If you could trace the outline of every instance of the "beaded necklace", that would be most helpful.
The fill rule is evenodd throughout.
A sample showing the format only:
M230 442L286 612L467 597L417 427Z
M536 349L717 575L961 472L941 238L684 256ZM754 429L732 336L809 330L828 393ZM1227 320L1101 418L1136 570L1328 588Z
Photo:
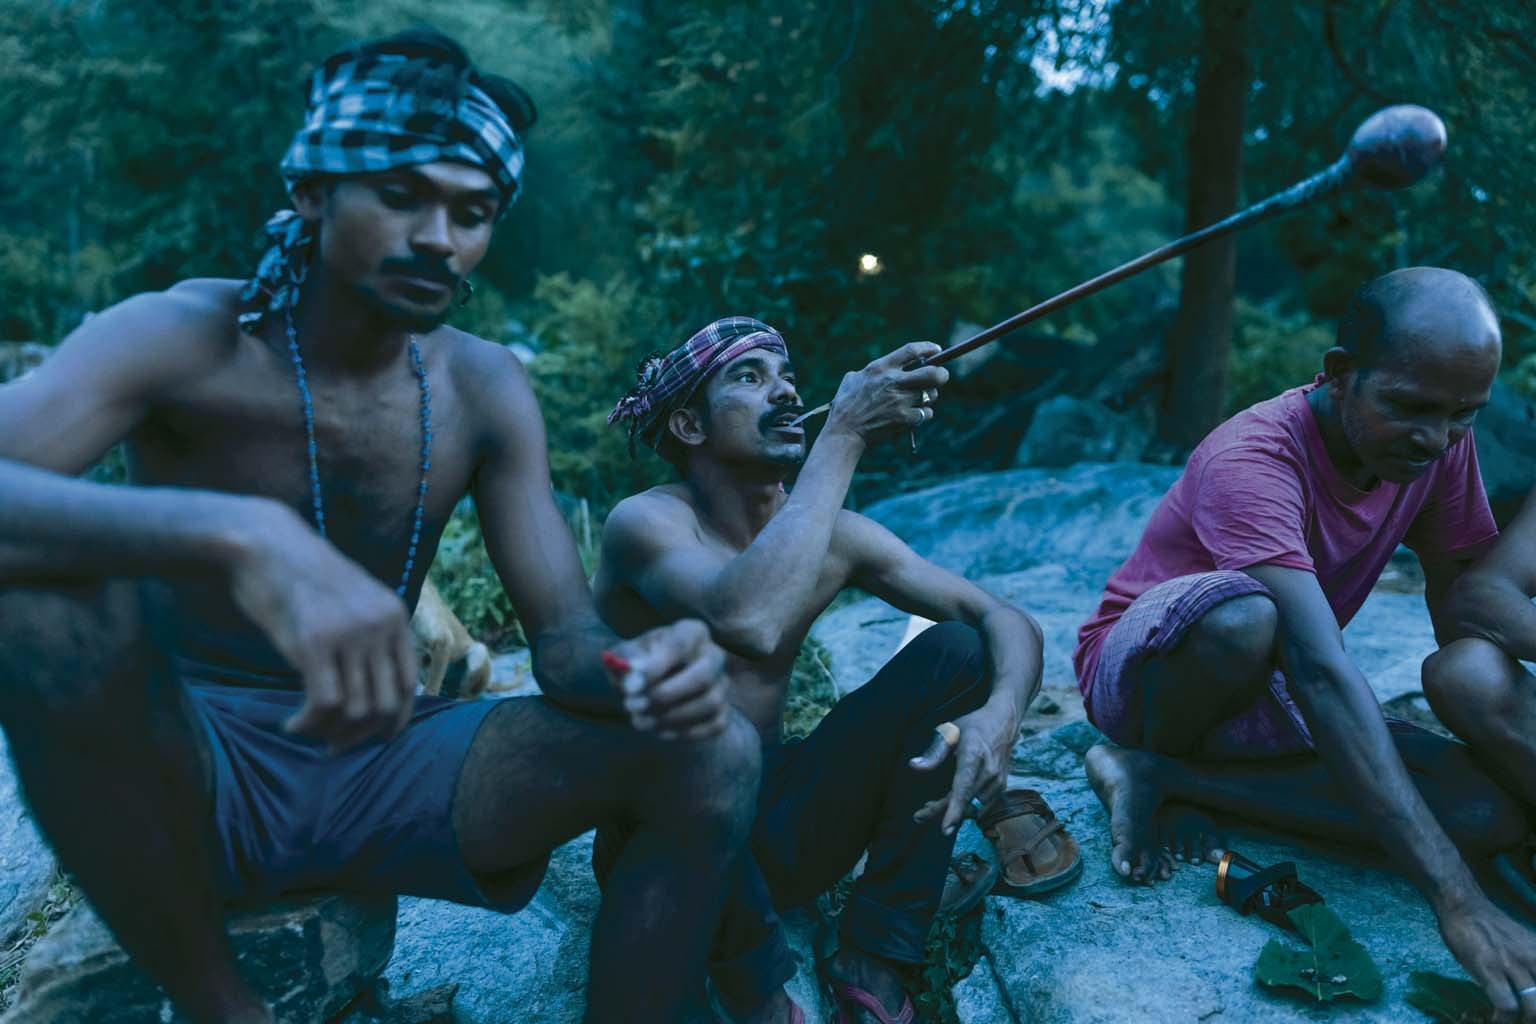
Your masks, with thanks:
M422 438L420 471L416 504L403 572L395 593L404 600L408 590L420 537L427 488L432 440L430 386L414 333L409 340L409 353L420 390L420 414ZM285 324L290 356L294 366L306 434L310 483L315 525L321 536L326 536L325 516L319 479L312 398L299 347L291 303L284 307Z

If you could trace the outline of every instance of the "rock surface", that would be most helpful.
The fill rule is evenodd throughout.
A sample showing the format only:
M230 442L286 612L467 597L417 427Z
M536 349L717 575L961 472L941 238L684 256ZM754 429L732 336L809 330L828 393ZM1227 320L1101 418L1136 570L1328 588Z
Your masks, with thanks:
M1151 441L1151 425L1144 409L1117 413L1096 400L1057 395L1038 405L1015 456L1014 464L1023 467L1065 467L1082 462L1113 462L1138 459Z
M26 926L28 915L39 909L45 900L55 873L55 860L51 849L39 833L22 798L4 737L0 733L0 947L9 945Z
M309 1024L335 1016L370 986L390 958L395 938L396 901L392 898L352 898L328 894L230 916L230 933L240 970L273 1005L282 1024ZM7 1020L11 1024L45 1021L55 1024L138 1024L145 1021L180 1022L163 993L128 959L88 904L80 903L31 950L22 973L16 1008Z
M1377 1005L1320 1012L1263 992L1250 979L1259 948L1278 931L1217 904L1209 866L1182 866L1172 883L1132 889L1110 874L1105 817L1082 774L1082 755L1096 735L1083 721L1069 660L1075 629L1095 607L1104 580L1133 547L1146 519L1178 469L1122 463L1052 470L1016 470L962 479L865 510L926 555L1030 609L1046 632L1046 689L1014 754L1015 784L1042 789L1082 846L1087 867L1079 883L1040 902L989 899L982 924L987 954L955 990L961 1018L969 1024L1170 1020L1271 1021L1344 1016L1365 1022L1419 1019L1400 1000L1411 968L1459 973L1439 942L1429 911L1404 880L1375 867L1262 836L1242 836L1231 845L1261 863L1294 858L1305 880L1320 890L1374 956L1387 982L1387 997ZM544 884L528 909L511 916L426 900L401 899L395 954L384 971L390 1003L428 998L444 984L459 984L453 1019L461 1024L509 1021L576 1022L583 1006L589 930L599 902L588 865L590 834L557 850ZM1345 635L1383 700L1418 690L1418 661L1434 644L1410 563L1393 567L1397 582L1378 588ZM824 616L814 634L827 647L841 690L857 687L888 658L909 619L878 601L862 599ZM789 929L801 967L793 993L815 1021L830 1013L812 984L810 920L792 914ZM516 692L532 692L525 653L497 658L496 681ZM46 971L43 962L28 963L28 979ZM689 1024L710 1019L701 1006ZM969 825L963 842L980 842ZM73 919L60 932L86 927Z
M1131 463L1082 464L1065 470L1023 469L967 477L924 491L877 503L862 511L905 539L920 554L1028 610L1039 621L1045 636L1044 691L1065 708L1080 706L1070 660L1077 629L1095 610L1105 581L1133 549L1152 510L1181 471L1177 468ZM1377 589L1345 632L1346 643L1383 701L1419 690L1419 664L1435 645L1420 585ZM908 617L876 599L863 599L838 608L819 619L812 633L832 654L831 665L842 693L862 684L884 663L905 631Z
M1260 988L1252 979L1253 964L1268 938L1290 941L1281 930L1257 918L1243 918L1214 897L1214 866L1181 864L1172 880L1153 887L1133 887L1120 880L1108 866L1107 817L1082 775L1080 749L1093 741L1091 727L1081 723L1025 741L1016 753L1013 784L1041 789L1083 847L1085 873L1072 887L1038 901L991 898L983 912L984 958L956 991L963 1022L1099 1024L1148 1021L1208 1021L1261 1022L1335 1018L1383 1024L1424 1019L1402 1001L1410 972L1421 969L1457 976L1461 972L1442 945L1429 908L1405 879L1334 850L1330 854L1254 833L1235 833L1229 845L1262 864L1293 860L1302 879L1319 891L1373 957L1385 980L1386 994L1377 1004L1344 1003L1332 1010L1317 1009Z
M1281 933L1260 920L1242 918L1215 900L1213 867L1183 865L1170 884L1133 889L1108 868L1108 820L1082 774L1082 754L1098 737L1083 717L1070 662L1076 629L1096 608L1104 581L1132 549L1146 520L1179 469L1134 464L1082 465L1063 471L1035 469L978 475L864 509L930 558L1026 608L1039 620L1046 637L1044 697L1060 708L1054 715L1031 714L1015 754L1013 784L1042 790L1084 849L1085 874L1073 887L1040 901L991 898L984 912L985 957L955 991L962 1021L1056 1024L1178 1020L1282 1021L1347 1015L1351 1020L1384 1022L1423 1019L1401 1001L1410 970L1430 970L1459 976L1425 903L1401 876L1271 837L1239 835L1231 845L1261 864L1294 859L1304 880L1320 890L1375 959L1387 981L1387 995L1379 1004L1318 1011L1258 989L1250 974L1264 941ZM1379 587L1345 632L1346 643L1383 701L1419 691L1419 662L1434 646L1429 619L1412 571L1396 565L1393 578L1408 581ZM857 688L881 666L906 629L908 616L868 598L839 608L819 620L813 635L826 646L841 692Z
M512 916L430 900L402 898L396 954L385 973L391 995L403 995L450 981L461 985L454 1005L457 1024L503 1024L507 1021L578 1022L583 1011L591 923L598 911L599 895L590 870L591 832L556 850L544 882L528 907ZM793 914L788 921L793 950L803 966L791 992L813 1020L826 1020L828 1011L811 983L811 922ZM713 1019L701 1005L685 1024L712 1024ZM511 1002L517 1006L515 1017L507 1012Z

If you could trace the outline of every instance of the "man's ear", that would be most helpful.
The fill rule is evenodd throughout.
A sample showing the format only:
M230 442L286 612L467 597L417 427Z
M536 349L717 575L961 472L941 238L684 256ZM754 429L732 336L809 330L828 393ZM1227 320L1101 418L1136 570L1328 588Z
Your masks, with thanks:
M1357 357L1342 347L1336 346L1327 350L1323 356L1323 369L1331 395L1336 398L1341 396L1348 390L1352 388L1359 370Z
M706 439L706 434L702 420L697 410L685 407L674 411L669 417L667 425L670 433L682 444L695 447L703 444Z
M320 220L326 196L326 186L319 178L311 178L300 182L292 188L291 195L295 211L306 221L316 222Z

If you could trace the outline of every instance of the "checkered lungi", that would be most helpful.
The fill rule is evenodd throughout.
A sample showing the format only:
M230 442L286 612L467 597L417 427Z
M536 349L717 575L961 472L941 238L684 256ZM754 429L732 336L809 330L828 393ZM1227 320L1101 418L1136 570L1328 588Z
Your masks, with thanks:
M1090 721L1115 743L1134 747L1141 744L1141 723L1133 707L1142 667L1149 658L1168 655L1179 643L1191 627L1219 604L1240 596L1269 593L1264 584L1239 571L1214 571L1177 577L1158 584L1137 597L1100 641L1099 656L1085 700ZM1219 724L1201 743L1199 755L1216 759L1259 759L1305 752L1315 748L1311 733L1289 692L1282 672L1275 670L1267 692L1241 713Z

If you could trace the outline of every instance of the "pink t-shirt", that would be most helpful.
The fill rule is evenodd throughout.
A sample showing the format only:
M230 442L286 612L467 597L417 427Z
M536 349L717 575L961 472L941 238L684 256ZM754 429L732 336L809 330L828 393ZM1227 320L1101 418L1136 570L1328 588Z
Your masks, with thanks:
M1310 571L1316 575L1341 628L1356 614L1400 542L1423 557L1476 556L1498 537L1484 489L1470 431L1420 477L1406 485L1383 481L1363 492L1345 480L1329 458L1306 395L1320 384L1319 380L1248 408L1216 428L1193 452L1183 473L1156 508L1134 553L1109 580L1100 607L1079 632L1074 664L1082 693L1088 694L1103 639L1131 602L1154 585L1184 575L1268 564Z

